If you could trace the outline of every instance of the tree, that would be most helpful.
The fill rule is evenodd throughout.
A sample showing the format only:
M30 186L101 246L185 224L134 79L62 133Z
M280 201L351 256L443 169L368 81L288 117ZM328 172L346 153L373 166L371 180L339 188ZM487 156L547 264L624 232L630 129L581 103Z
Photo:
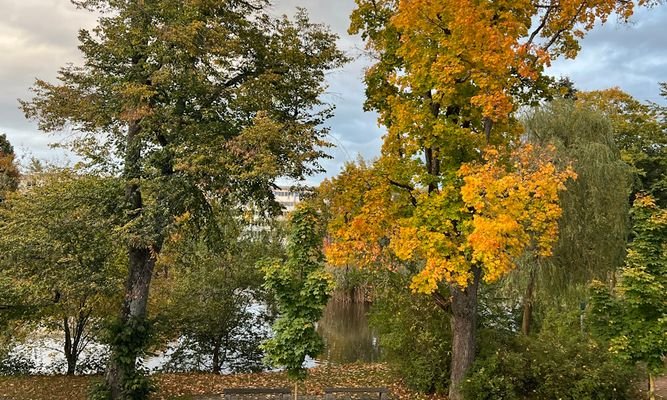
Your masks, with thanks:
M263 262L263 270L265 274L265 288L274 294L279 315L273 326L273 337L264 343L263 348L266 353L266 358L270 365L285 368L289 377L298 381L304 379L307 372L303 365L306 357L315 358L323 350L323 342L316 330L316 323L321 318L333 287L333 279L324 269L324 257L322 253L323 227L314 208L306 204L300 206L291 214L287 247L287 258L284 262L280 260L267 260ZM294 394L296 400L297 390Z
M615 141L620 149L623 160L633 167L637 178L633 188L634 193L643 191L651 194L662 207L667 206L667 154L667 108L653 103L642 103L618 88L612 88L600 91L582 92L578 94L577 104L583 107L590 107L604 114L610 119L614 132ZM663 91L663 96L667 96L667 92Z
M261 288L263 276L256 263L266 257L281 257L284 252L282 226L267 221L258 227L259 221L249 221L242 217L242 209L234 210L217 208L215 213L217 229L215 235L206 235L186 225L168 242L157 266L162 273L157 276L157 287L152 296L151 308L156 310L158 325L164 327L164 338L169 341L177 341L166 368L173 371L208 371L218 374L224 370L244 372L261 370L263 354L259 346L267 334L267 324L271 319L271 312L264 292Z
M123 269L121 248L117 243L112 227L117 225L119 199L123 198L119 180L75 174L69 170L44 172L37 184L27 190L11 194L0 208L0 274L20 290L19 303L13 306L26 310L18 316L24 324L31 321L63 334L62 350L67 362L67 375L76 373L79 356L91 341L100 339L101 326L109 318L121 292Z
M15 161L15 156L13 147L7 139L5 134L0 134L0 202L4 200L6 193L10 191L15 191L18 187L20 174Z
M216 264L221 259L212 258L203 260L202 266L192 269L178 269L172 274L173 288L168 298L167 308L163 317L169 336L178 342L171 354L166 369L173 371L206 371L218 374L225 370L237 372L255 372L262 369L262 353L258 345L267 338L264 327L269 316L259 310L255 313L252 308L261 300L246 280L242 269L235 265Z
M523 121L526 131L525 135L530 142L540 145L553 144L562 163L572 163L572 167L577 174L577 179L567 182L567 191L560 193L560 204L564 212L559 221L559 236L554 248L554 256L547 259L538 259L529 256L523 274L528 275L523 301L524 309L522 328L524 334L529 334L533 307L539 280L539 287L547 290L547 298L562 300L565 289L587 284L592 278L604 280L622 265L625 254L625 246L629 228L628 223L629 199L632 180L631 168L623 161L616 143L612 125L605 115L590 107L580 106L569 100L555 100L529 112ZM611 182L614 187L612 191L609 187Z
M7 195L17 189L20 175L14 159L14 150L12 145L7 139L5 134L0 134L0 203L2 203ZM21 307L17 305L22 297L21 288L16 286L8 276L0 275L0 312L0 326L4 326L11 320L21 315L26 311L25 307Z
M324 88L324 73L346 61L335 45L335 37L323 27L309 22L304 12L299 12L294 21L269 17L266 0L234 0L225 2L154 0L123 2L108 0L75 0L75 5L102 13L98 26L91 31L81 30L79 38L85 65L64 67L60 71L57 85L38 80L34 86L35 98L21 103L26 116L38 120L41 130L56 131L67 125L78 133L69 145L98 168L121 172L126 188L126 220L123 228L129 261L124 301L119 316L106 382L113 398L143 398L147 394L145 381L137 371L137 360L148 336L146 306L153 270L166 238L177 217L187 213L202 224L210 220L207 199L213 197L270 203L273 182L278 175L298 179L320 169L317 161L323 154L325 129L321 126L332 110L318 99Z
M508 2L443 1L431 0L356 0L357 6L351 17L350 33L361 33L377 62L366 73L367 95L366 108L379 111L381 123L388 128L382 151L394 185L416 194L412 197L433 196L433 200L423 202L434 209L445 206L438 216L447 222L460 217L446 214L456 206L451 203L437 204L451 192L452 183L461 164L480 159L480 149L489 144L500 144L515 141L518 128L512 116L519 105L541 98L547 89L542 69L558 56L575 57L579 49L578 40L599 21L605 22L614 12L624 20L631 16L635 3L610 0L592 3L579 0L540 2L528 0ZM473 360L477 285L482 272L479 265L467 270L459 265L450 283L454 311L453 326L460 324L461 330L454 335L450 398L458 400L462 397L457 387ZM460 226L454 226L454 234L461 233ZM639 1L643 6L657 2Z
M667 299L665 295L667 286L667 210L659 208L653 198L647 195L641 195L636 198L632 211L634 240L630 243L625 266L621 272L617 287L610 291L608 286L596 280L591 285L590 323L595 333L600 337L607 340L612 351L627 360L634 362L645 362L649 372L649 399L655 399L654 376L664 369L664 357L667 352Z
M413 189L409 203L398 204L400 197L382 191L381 187L368 189L361 199L355 215L345 215L335 208L330 214L340 216L332 222L331 241L326 250L329 262L335 265L349 264L366 267L369 260L374 263L393 258L396 262L384 267L401 268L412 274L411 287L415 292L431 295L439 306L452 315L452 370L464 371L460 363L474 359L474 345L477 308L477 288L481 281L494 282L514 269L516 260L528 250L547 257L557 237L557 223L561 210L557 203L559 191L564 190L564 182L575 174L569 168L559 169L553 162L553 149L527 146L515 150L509 158L492 149L487 150L484 162L467 163L462 165L454 179L441 187L437 194ZM336 182L339 187L331 192L347 195L346 185L365 184L364 180L344 179L364 170L349 167ZM386 225L391 227L380 236L367 233ZM386 211L411 209L412 213L402 217ZM328 204L336 208L345 203L334 197ZM381 177L382 162L378 162L377 169L367 172ZM452 384L463 377L452 374Z

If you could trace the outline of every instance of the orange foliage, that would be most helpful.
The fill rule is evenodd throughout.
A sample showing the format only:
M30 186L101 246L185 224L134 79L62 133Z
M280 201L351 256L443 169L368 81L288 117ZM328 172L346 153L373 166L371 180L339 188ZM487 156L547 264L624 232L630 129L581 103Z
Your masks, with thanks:
M324 251L329 263L337 266L352 265L368 268L391 264L383 245L391 226L391 214L394 209L392 205L392 194L386 184L373 169L360 162L358 166L350 163L338 177L323 182L319 188L320 196L328 201L328 208L331 215L329 224L330 240L326 243Z
M413 279L411 287L415 291L428 294L436 290L439 284L445 282L463 288L467 286L472 276L472 266L479 265L487 282L495 281L513 269L518 258L529 250L540 256L549 256L556 240L561 209L558 204L558 193L565 189L564 181L577 177L570 167L559 168L553 160L554 148L544 149L526 145L503 158L497 149L490 148L485 153L484 162L464 164L458 171L459 183L443 186L438 192L414 191L416 202L410 215L400 216L396 207L410 208L405 199L391 198L390 188L385 185L359 187L350 169L324 187L332 193L331 188L337 186L340 195L329 197L337 215L330 227L330 241L325 252L331 265L352 265L363 267L391 264L391 255L403 261L423 262L423 267ZM357 199L357 206L351 208L350 199ZM365 167L364 173L371 177L373 171ZM381 245L384 237L389 242L386 248Z
M568 179L575 179L576 175L570 166L560 171L552 160L554 148L540 149L527 145L512 154L512 169L509 173L496 151L487 151L485 164L463 165L459 171L465 182L461 190L463 201L473 212L472 229L467 238L467 243L472 251L472 261L482 263L485 272L484 279L489 282L494 281L514 268L514 260L529 250L542 257L550 256L557 238L558 228L557 222L561 214L561 209L558 203L558 192L566 189L564 183Z
M614 14L625 22L631 17L636 6L650 6L658 4L659 0L620 1L614 0L585 1L581 0L506 0L486 1L464 0L447 1L437 0L356 0L358 7L352 15L351 32L365 31L369 50L384 53L395 52L403 65L389 74L389 79L399 88L398 93L424 93L430 91L435 101L444 104L470 105L484 116L498 122L506 120L514 108L513 89L536 81L552 60L558 57L574 58L579 50L579 40L599 22L604 23ZM391 42L392 35L372 35L384 23L387 30L394 30L398 33L393 36L399 43ZM369 75L376 74L381 65L369 69Z
M570 168L560 168L553 160L553 150L525 146L508 155L501 152L505 145L518 142L521 129L512 115L520 103L537 99L550 89L542 71L556 57L574 58L579 50L579 40L598 22L604 22L613 14L626 21L632 14L635 6L658 4L658 0L621 1L613 0L507 0L487 1L465 0L356 0L357 8L352 14L350 32L362 34L369 50L377 54L377 62L366 72L367 108L378 110L381 123L387 127L382 153L373 180L367 190L358 190L354 208L340 208L333 227L327 253L330 263L366 266L369 262L391 264L393 257L421 266L421 270L414 278L412 286L417 292L432 293L442 282L464 289L470 282L474 271L481 269L485 281L492 282L513 269L517 258L529 251L538 256L548 256L557 236L557 221L561 213L557 198L566 180L575 176ZM349 177L342 176L332 184L346 186ZM487 150L482 158L480 149L497 146Z

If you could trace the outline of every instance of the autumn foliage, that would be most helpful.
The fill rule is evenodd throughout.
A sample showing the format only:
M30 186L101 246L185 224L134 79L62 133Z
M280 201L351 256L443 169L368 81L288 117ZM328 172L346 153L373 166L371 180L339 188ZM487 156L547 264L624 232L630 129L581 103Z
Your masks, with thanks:
M351 191L340 190L348 195L359 196L360 206L347 208L358 212L353 217L345 216L332 224L331 240L326 249L329 262L334 265L351 265L370 266L393 259L423 262L424 266L413 279L411 287L418 292L429 294L436 290L440 283L449 283L465 288L471 278L471 265L482 267L485 282L493 282L514 269L516 259L529 250L541 256L548 256L557 237L557 223L562 211L558 204L558 193L565 189L564 181L577 177L570 167L559 168L553 159L554 149L525 145L504 158L497 149L489 148L485 153L484 162L465 163L458 171L458 179L430 195L425 191L415 191L415 205L412 215L401 218L397 212L391 212L399 202L388 190L385 197L378 195L384 186L367 186L374 181L373 171L364 166L351 166L334 182L341 184L346 177ZM334 206L345 201L339 196L332 199ZM388 245L383 247L383 238Z

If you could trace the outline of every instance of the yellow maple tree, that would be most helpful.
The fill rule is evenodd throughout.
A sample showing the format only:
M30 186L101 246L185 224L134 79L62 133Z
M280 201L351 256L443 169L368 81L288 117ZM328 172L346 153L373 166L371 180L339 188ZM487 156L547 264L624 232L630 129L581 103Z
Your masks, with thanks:
M579 50L579 40L597 24L615 16L626 22L637 7L658 4L660 0L619 1L615 0L507 0L489 1L467 0L356 0L357 7L351 15L350 33L360 33L376 62L366 71L366 109L378 111L380 123L388 129L383 144L377 190L387 190L393 209L399 204L404 208L385 212L373 219L367 210L351 216L347 225L332 232L331 258L334 264L347 244L357 246L347 253L346 263L363 257L359 254L371 249L383 259L402 259L420 266L411 286L419 292L430 293L439 305L452 313L452 362L449 397L454 400L463 398L458 386L474 359L477 290L481 280L494 281L512 269L515 258L530 250L541 256L549 253L557 232L559 209L556 197L565 180L573 176L572 170L559 168L546 150L520 146L522 129L514 116L520 106L537 102L553 91L553 82L543 71L557 57L574 58ZM355 232L355 227L378 229L374 234ZM365 207L381 208L382 203L376 202Z

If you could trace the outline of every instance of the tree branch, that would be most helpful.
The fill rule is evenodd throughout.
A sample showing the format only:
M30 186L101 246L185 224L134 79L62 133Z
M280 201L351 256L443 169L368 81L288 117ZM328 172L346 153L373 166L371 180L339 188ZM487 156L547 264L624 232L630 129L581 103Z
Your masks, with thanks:
M553 1L551 1L549 5L544 7L547 9L544 15L536 29L532 32L526 44L528 46L530 46L541 30L545 27L549 17L551 13L556 7L553 3Z
M413 194L412 193L415 189L409 185L400 183L393 180L389 178L387 178L390 184L400 188L405 189L407 190L410 196L411 204L416 207L417 205L417 201Z
M434 291L431 295L434 300L439 307L446 312L449 313L451 312L451 298L445 298L442 294L437 291Z
M554 34L546 45L543 49L545 52L556 42L563 32L572 27L576 22L577 18L583 10L587 3L586 1L582 1L576 12L572 17L569 23L564 27L560 29Z

